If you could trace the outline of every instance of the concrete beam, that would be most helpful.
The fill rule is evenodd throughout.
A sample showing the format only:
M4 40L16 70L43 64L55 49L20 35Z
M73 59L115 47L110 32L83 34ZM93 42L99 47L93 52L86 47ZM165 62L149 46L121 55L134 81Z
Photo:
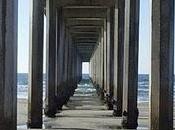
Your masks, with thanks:
M81 1L83 0L57 0L57 6L80 6L78 7L87 6L85 7L90 6L100 6L104 7L104 5L109 7L113 5L114 4L114 0L109 0L111 1L107 0L92 0L94 1L88 0L83 1L85 0Z
M29 77L29 81L28 108L28 127L31 128L42 128L42 124L43 122L42 118L43 98L43 44L44 24L44 2L43 0L39 1L33 0L31 2L32 8L31 6L30 23L30 61Z
M100 33L101 29L101 26L95 26L89 25L91 26L83 25L85 26L81 25L78 25L80 26L76 25L74 26L68 27L70 28L70 32L80 32L84 33L89 32L96 32Z
M99 36L99 34L98 33L94 34L95 33L91 34L93 33L90 34L86 33L74 33L76 32L72 33L71 34L72 37L85 38L89 37L90 38L98 38Z
M80 17L76 18L70 17L72 18L67 18L64 20L68 21L66 20L78 21L76 20L81 21L101 21L102 20L103 22L104 18L86 18Z
M124 62L123 89L123 119L122 126L125 128L132 129L136 129L138 125L138 121L137 123L138 117L137 99L138 79L138 49L139 29L139 1L141 0L125 0L125 28L124 51Z
M86 25L99 26L103 26L104 22L103 20L88 20L90 19L83 20L71 19L67 18L66 21L66 25L69 26L82 25Z
M0 3L0 117L0 129L3 130L16 130L17 128L17 35L17 31L18 7L18 0L1 0Z
M174 0L156 0L152 1L152 50L151 77L151 110L150 115L151 121L150 119L151 130L172 130L173 128L173 105L174 73Z
M79 17L84 18L106 18L107 14L106 13L107 10L103 8L95 9L97 8L90 8L92 9L86 8L65 8L63 9L64 13L64 17L67 18L81 18Z
M102 6L66 6L63 8L68 9L104 9L108 8L108 7L104 5Z
M49 117L54 117L56 113L55 95L56 81L56 16L56 9L54 5L55 5L54 0L47 0L46 3L46 8L47 26L47 37L46 42L47 46L46 55L46 72L47 76L46 89L46 98L45 115Z

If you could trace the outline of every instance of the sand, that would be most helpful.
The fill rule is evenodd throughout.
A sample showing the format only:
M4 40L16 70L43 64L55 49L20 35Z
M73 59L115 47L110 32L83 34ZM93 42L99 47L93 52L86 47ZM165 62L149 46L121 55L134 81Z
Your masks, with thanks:
M44 127L48 129L60 129L81 130L94 130L98 129L103 130L109 130L120 129L120 126L122 118L117 118L112 116L112 111L110 111L106 110L106 106L100 101L98 97L94 96L95 97L79 96L73 96L66 107L65 105L62 112L57 114L56 118L50 118L44 117ZM18 102L18 119L17 117L18 125L18 129L27 127L26 126L27 118L27 100L23 99L19 99ZM139 128L137 129L148 129L148 121L149 123L148 116L148 104L149 103L146 102L142 103L138 103L139 113L140 114L139 119Z
M17 106L17 125L26 125L27 120L28 108L27 100L25 99L18 99Z

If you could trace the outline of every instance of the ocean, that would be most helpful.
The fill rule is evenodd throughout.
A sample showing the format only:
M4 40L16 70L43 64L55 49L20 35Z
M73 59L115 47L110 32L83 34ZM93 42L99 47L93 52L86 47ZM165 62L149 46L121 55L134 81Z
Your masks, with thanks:
M138 79L138 102L148 102L149 100L149 75L147 74L139 74ZM17 97L20 99L27 99L28 95L27 90L28 92L28 77L27 73L19 73L18 76L18 86ZM84 84L84 86L82 87L78 87L78 88L75 93L76 94L89 94L95 91L95 89L89 86L91 85L88 84ZM44 77L43 83L44 89L43 87L44 92L43 90L43 95L45 95L45 82L46 78L44 74L43 78ZM83 75L83 77L88 77L87 75ZM84 88L85 86L86 88L86 89Z

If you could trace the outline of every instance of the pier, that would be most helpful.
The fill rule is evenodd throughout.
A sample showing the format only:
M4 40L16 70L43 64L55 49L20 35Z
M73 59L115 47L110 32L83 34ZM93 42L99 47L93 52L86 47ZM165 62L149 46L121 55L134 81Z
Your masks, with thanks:
M42 129L44 124L48 124L47 129L73 129L77 130L110 129L141 129L145 127L145 123L139 121L139 113L143 113L138 108L137 98L138 88L138 67L139 45L139 5L140 0L31 0L30 15L30 47L29 75L28 114L27 127L33 129ZM152 0L152 25L151 62L149 114L150 121L147 125L148 129L155 130L173 130L173 108L174 62L174 0ZM17 38L18 0L1 0L0 3L0 96L0 130L17 130ZM90 78L88 84L97 90L90 96L85 95L81 97L76 97L76 89L82 84L82 62L90 62ZM43 52L44 30L44 16L46 16L46 65L46 97L43 102Z

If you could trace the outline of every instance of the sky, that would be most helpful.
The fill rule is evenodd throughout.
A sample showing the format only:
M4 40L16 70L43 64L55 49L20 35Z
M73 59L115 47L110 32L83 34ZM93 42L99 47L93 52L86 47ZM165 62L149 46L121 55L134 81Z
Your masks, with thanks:
M139 45L139 74L146 74L150 72L151 54L151 4L150 0L140 0L140 18ZM29 10L30 6L29 1L31 0L17 0L19 1L18 12L19 12L18 15L18 73L28 73L28 69L29 51ZM83 73L88 73L89 69L88 67L88 63L85 63L83 69ZM45 71L45 55L44 57L44 73Z

